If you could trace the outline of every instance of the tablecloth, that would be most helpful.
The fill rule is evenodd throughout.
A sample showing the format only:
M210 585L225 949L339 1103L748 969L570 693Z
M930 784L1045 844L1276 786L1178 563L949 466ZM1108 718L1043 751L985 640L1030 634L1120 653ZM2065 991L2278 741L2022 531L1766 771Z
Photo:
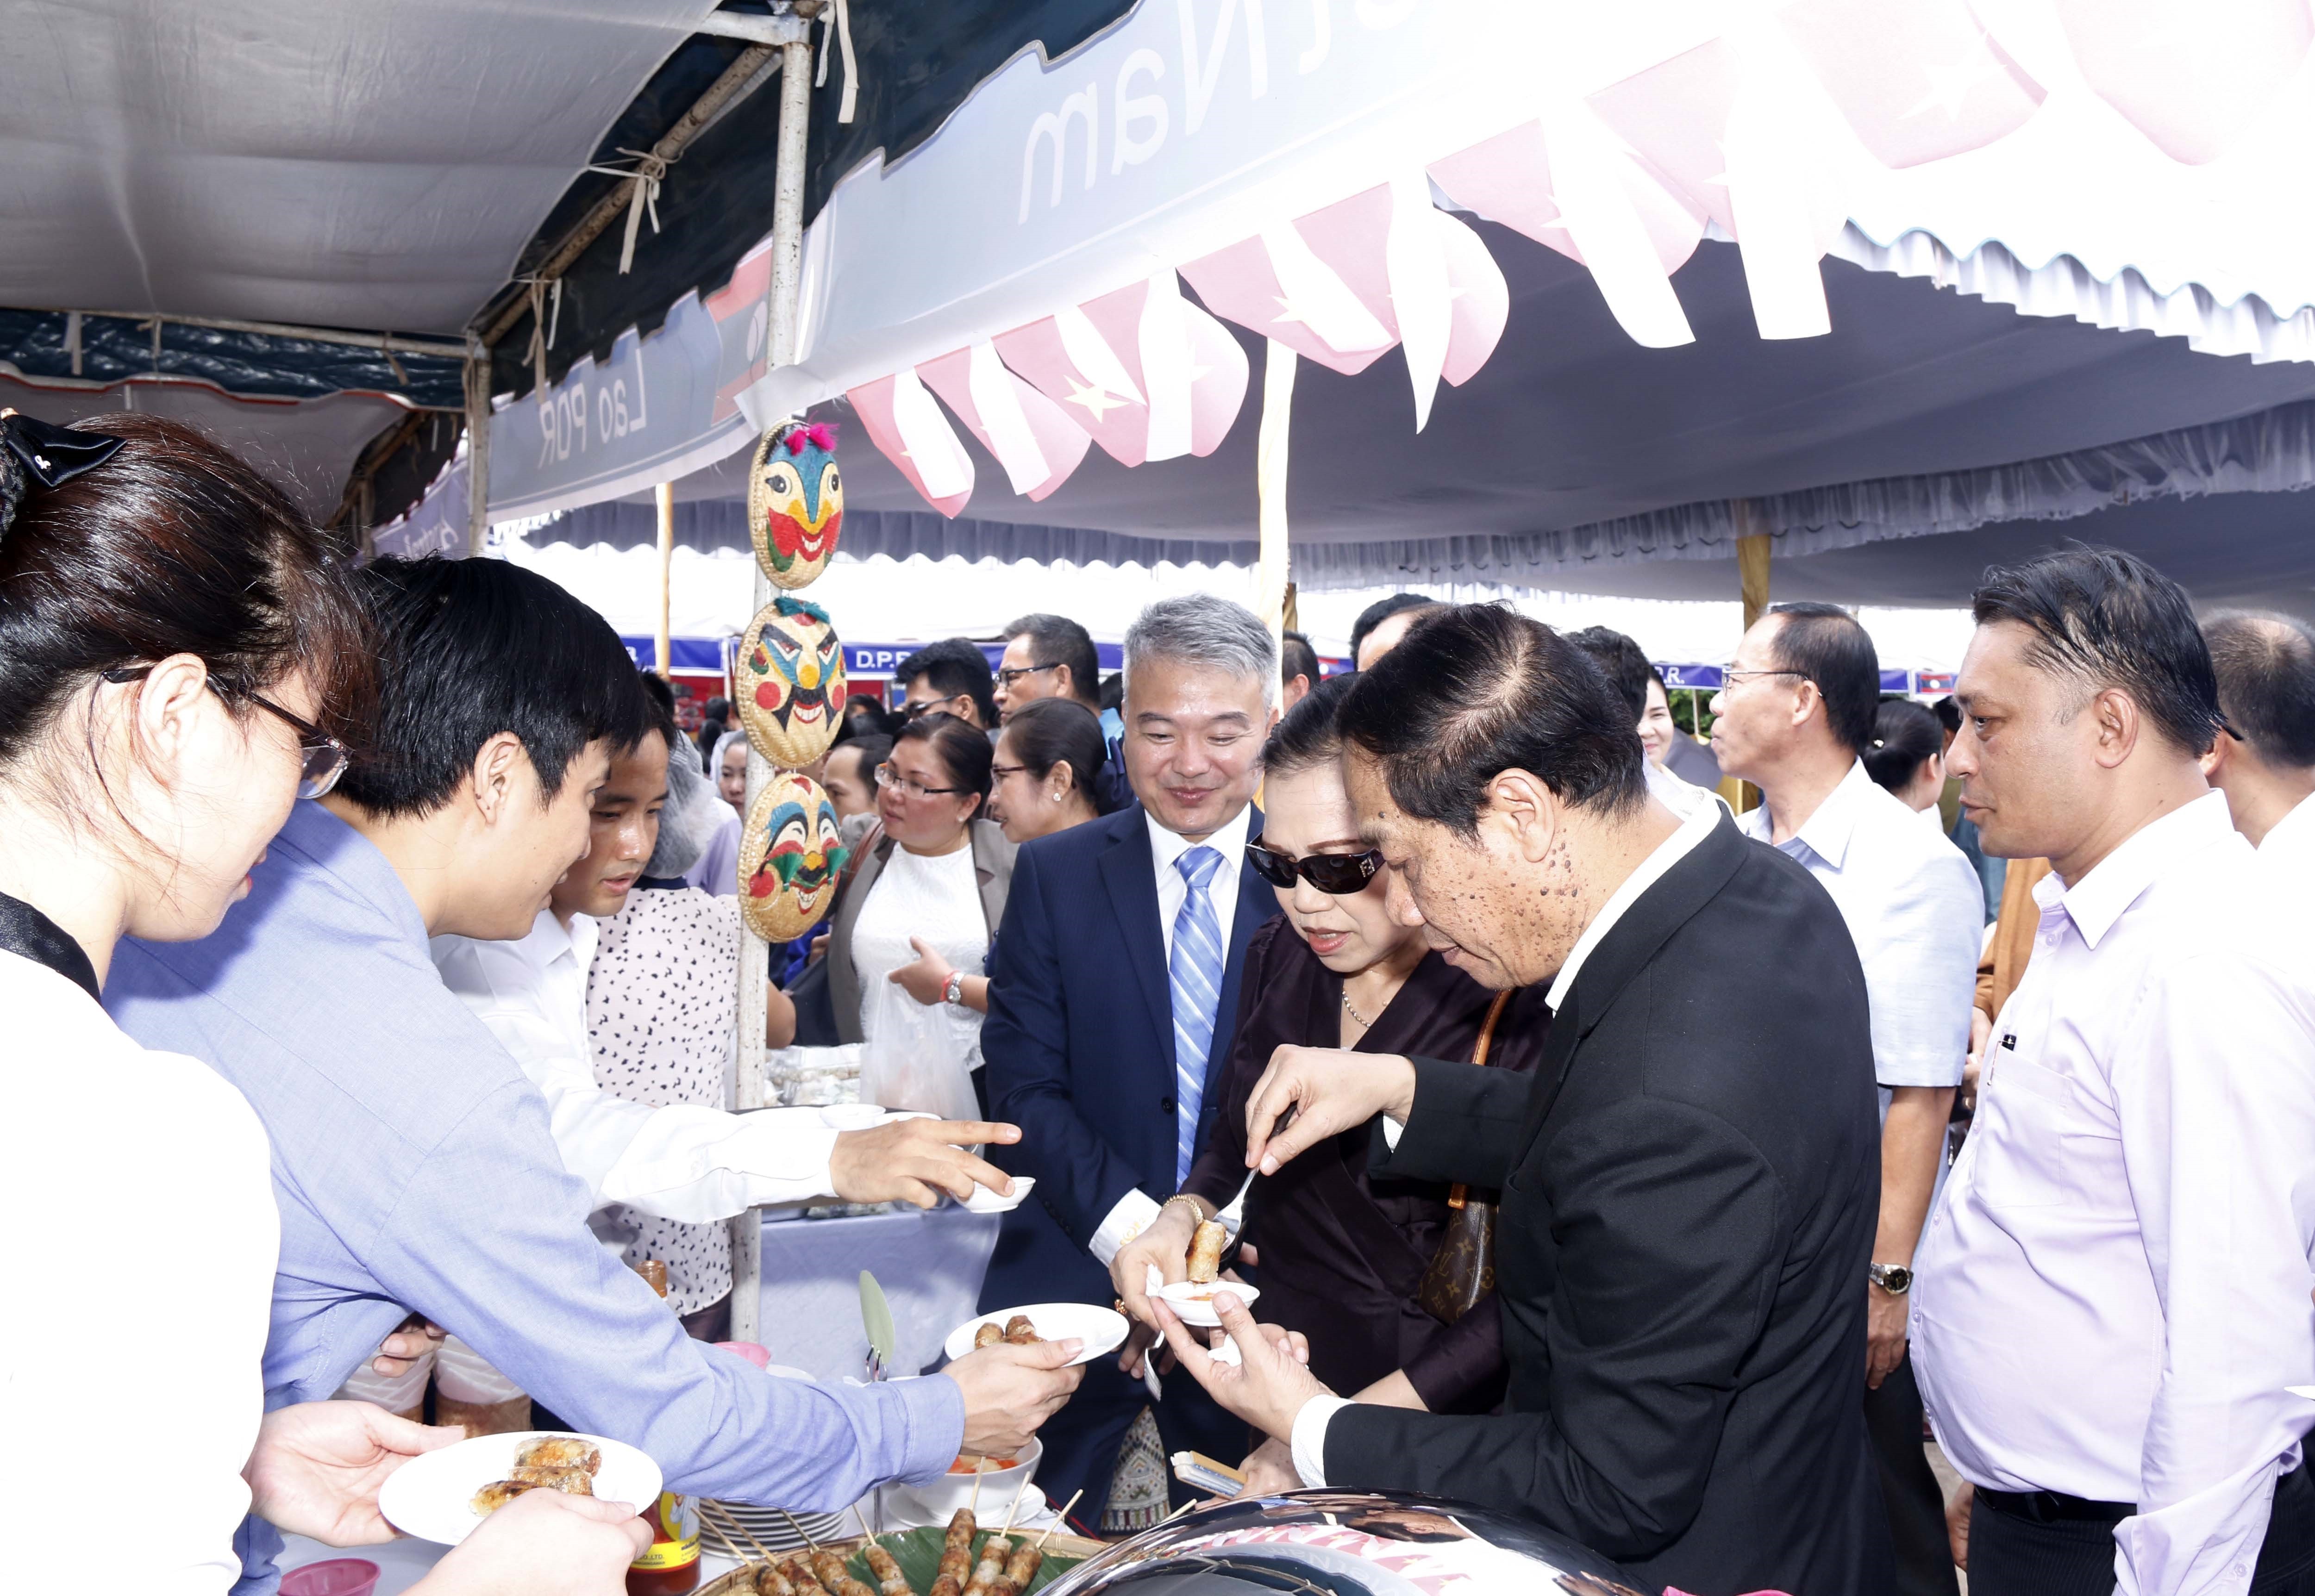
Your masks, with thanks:
M864 1377L867 1345L859 1307L858 1275L865 1270L874 1274L885 1292L900 1335L892 1373L916 1372L940 1358L942 1341L952 1328L973 1316L999 1225L999 1216L974 1214L953 1205L854 1218L770 1221L763 1225L760 1339L776 1361L824 1379Z

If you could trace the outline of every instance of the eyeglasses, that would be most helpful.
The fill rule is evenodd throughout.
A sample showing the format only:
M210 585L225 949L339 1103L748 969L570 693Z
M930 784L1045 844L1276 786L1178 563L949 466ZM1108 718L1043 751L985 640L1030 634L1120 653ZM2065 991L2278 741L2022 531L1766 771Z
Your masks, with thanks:
M1029 767L1024 765L1006 765L992 763L990 769L990 774L993 780L1002 780L1026 771Z
M1330 896L1351 896L1365 891L1384 864L1379 850L1370 849L1353 855L1315 855L1298 859L1251 841L1245 847L1246 861L1255 873L1276 889L1291 890L1299 877L1320 891Z
M1783 676L1810 679L1807 672L1798 670L1761 669L1728 669L1723 671L1724 686L1738 685L1743 680L1757 677Z
M997 673L997 681L1008 689L1022 678L1042 672L1058 669L1061 661L1024 667L1000 669Z
M970 696L956 695L945 698L909 703L903 706L904 720L912 722L929 713L953 714L945 707Z
M931 787L923 785L913 776L900 772L889 762L878 765L874 773L881 785L897 789L910 797L918 798L934 795L961 795L970 790L957 787Z
M289 725L298 734L301 759L299 797L315 800L333 789L350 762L350 751L340 740L253 691L227 686L210 674L206 684L223 699L245 701L270 713ZM145 679L154 668L150 665L103 670L102 679L118 685Z

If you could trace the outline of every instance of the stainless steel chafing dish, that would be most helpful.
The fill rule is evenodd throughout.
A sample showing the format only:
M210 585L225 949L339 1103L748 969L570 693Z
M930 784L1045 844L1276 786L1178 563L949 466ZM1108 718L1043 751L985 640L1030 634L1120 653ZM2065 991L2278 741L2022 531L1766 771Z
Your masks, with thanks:
M1643 1596L1656 1590L1621 1573L1614 1564L1525 1520L1459 1503L1412 1494L1317 1490L1223 1502L1199 1509L1116 1545L1068 1572L1040 1596L1087 1596L1131 1592L1131 1596Z

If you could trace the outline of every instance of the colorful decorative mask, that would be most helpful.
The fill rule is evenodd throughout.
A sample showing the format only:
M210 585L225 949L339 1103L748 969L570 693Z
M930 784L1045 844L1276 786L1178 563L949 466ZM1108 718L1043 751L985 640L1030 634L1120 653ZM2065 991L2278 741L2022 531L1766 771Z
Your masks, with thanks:
M761 567L776 586L792 590L803 588L818 578L835 551L842 523L843 489L835 453L836 433L833 425L791 421L766 431L756 450L749 474L749 519L755 553Z
M781 771L763 788L750 807L744 825L739 869L742 913L750 929L775 945L795 938L819 921L831 902L850 852L839 840L838 820L830 798L816 783L800 774Z
M741 720L751 745L776 766L800 769L820 758L834 739L847 691L841 647L825 610L809 602L783 594L757 616L741 639L734 671Z

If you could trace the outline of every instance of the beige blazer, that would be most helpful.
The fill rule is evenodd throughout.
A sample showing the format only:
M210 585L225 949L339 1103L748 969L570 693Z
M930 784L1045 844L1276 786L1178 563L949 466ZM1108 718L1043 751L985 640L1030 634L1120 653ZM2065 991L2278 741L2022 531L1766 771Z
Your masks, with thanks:
M861 910L896 842L881 832L846 885L836 907L828 952L829 989L838 1036L846 1043L864 1041L861 1020L863 991L851 951L852 934ZM1016 849L995 822L977 819L970 823L971 847L989 936L993 944L1004 911Z

